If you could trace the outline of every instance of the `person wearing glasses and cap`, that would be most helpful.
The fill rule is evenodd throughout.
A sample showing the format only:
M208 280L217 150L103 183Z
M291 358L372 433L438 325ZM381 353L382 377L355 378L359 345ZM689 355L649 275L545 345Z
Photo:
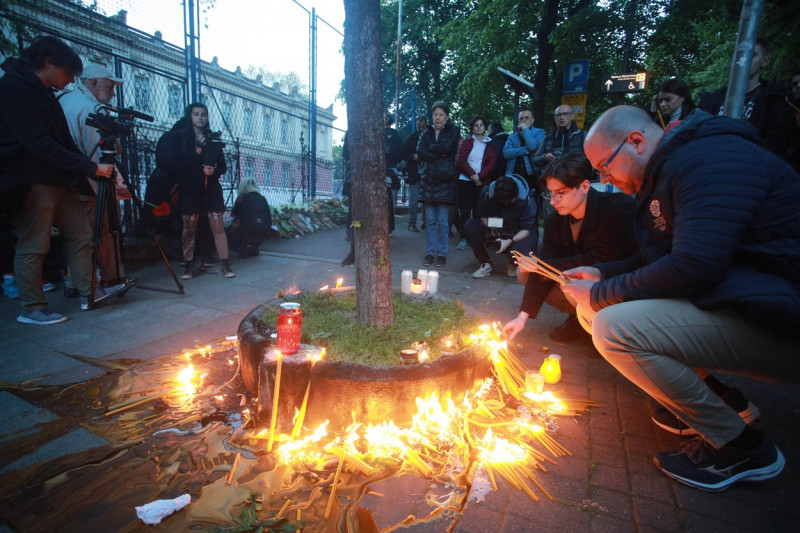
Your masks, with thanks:
M555 109L554 118L556 129L545 136L536 154L532 159L533 164L539 171L556 158L564 154L576 152L583 153L583 145L585 134L583 130L579 129L573 118L575 113L570 105L562 104Z
M72 137L79 150L95 162L99 163L101 154L99 143L101 136L98 129L85 123L90 114L109 114L102 106L111 104L116 94L116 88L123 84L123 80L113 75L109 69L99 64L92 63L86 65L73 90L62 95L59 99ZM120 282L125 281L125 271L121 260L119 239L115 240L109 232L108 212L106 210L97 251L101 276L99 291L102 295L121 290ZM91 228L95 228L95 216L97 201L97 181L84 179L79 184L80 199L83 213ZM118 172L115 177L114 185L119 192L119 199L129 198L121 177ZM77 291L70 277L66 277L64 289L65 295L69 297L77 296Z
M620 105L604 112L586 135L585 153L603 180L636 197L635 229L639 251L628 259L565 271L574 281L562 287L566 297L576 302L577 314L601 355L626 377L688 426L698 437L676 451L657 453L653 464L669 477L694 488L714 492L724 490L735 482L766 480L780 475L786 460L770 437L750 425L745 415L724 401L724 393L702 378L697 367L794 381L800 377L800 221L796 214L800 199L800 177L788 164L760 146L757 132L744 121L712 116L698 109L666 133L641 108Z
M634 199L626 194L600 192L590 186L592 167L583 153L572 152L558 158L545 167L540 178L544 201L548 201L555 211L545 218L543 241L538 257L559 270L626 258L637 250L633 227ZM503 327L512 339L524 329L528 319L535 319L545 302L568 315L564 322L550 331L550 337L557 342L568 342L586 335L577 319L574 305L567 301L558 284L542 276L532 274L520 265L518 278L525 288L519 315Z

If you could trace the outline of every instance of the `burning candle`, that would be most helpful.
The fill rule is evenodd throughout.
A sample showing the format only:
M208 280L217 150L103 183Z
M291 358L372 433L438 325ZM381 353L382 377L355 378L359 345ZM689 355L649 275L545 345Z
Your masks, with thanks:
M281 304L278 312L277 329L277 347L283 354L290 355L297 353L299 351L302 326L302 311L300 303L289 302Z
M401 276L401 290L402 294L406 294L407 295L411 293L411 285L413 277L412 271L408 270L403 270Z
M429 271L427 279L427 290L430 295L434 295L438 293L439 272L435 271Z
M555 384L559 382L562 376L560 365L561 356L556 354L552 354L545 358L541 367L540 368L539 373L543 375L546 383L551 384Z
M400 351L401 364L405 365L419 363L418 352L416 349L404 349Z
M419 271L418 269L417 279L419 279L422 285L421 288L421 292L423 292L427 291L427 281L429 272L427 270L421 269Z
M418 295L422 293L422 287L423 285L420 279L414 279L411 283L410 290L410 294L414 294Z
M282 358L283 354L279 350L277 353L277 360L276 373L273 391L273 401L270 424L270 428L268 442L268 452L272 451L274 439L274 433L276 425L278 406L279 390L280 386L282 363Z

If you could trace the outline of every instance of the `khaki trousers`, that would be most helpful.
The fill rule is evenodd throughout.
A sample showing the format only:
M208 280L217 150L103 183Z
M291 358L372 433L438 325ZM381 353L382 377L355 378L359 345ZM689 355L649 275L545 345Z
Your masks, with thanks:
M740 435L745 425L737 413L723 402L705 383L692 368L699 367L780 380L796 380L800 375L800 340L774 334L749 323L733 310L700 310L686 298L631 301L613 305L597 312L578 306L578 317L584 328L591 333L596 347L603 357L623 375L697 431L714 446L719 447Z

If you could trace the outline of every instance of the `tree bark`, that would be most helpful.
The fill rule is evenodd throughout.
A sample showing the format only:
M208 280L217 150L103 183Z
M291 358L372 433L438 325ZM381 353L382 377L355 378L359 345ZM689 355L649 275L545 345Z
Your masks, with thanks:
M344 0L345 14L344 52L345 56L345 86L348 124L347 141L349 146L352 184L351 209L354 226L357 306L357 319L359 323L381 327L393 324L393 315L387 196L384 144L382 91L380 73L381 61L380 38L380 0Z
M548 124L546 106L546 94L549 78L549 74L555 47L550 41L550 36L558 22L559 0L545 0L543 7L540 29L537 33L538 57L534 86L538 98L534 105L535 122L539 127Z

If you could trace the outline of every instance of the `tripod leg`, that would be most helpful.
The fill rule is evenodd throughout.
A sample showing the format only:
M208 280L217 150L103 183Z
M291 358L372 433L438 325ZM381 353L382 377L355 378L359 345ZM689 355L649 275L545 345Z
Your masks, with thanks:
M97 290L97 270L100 264L100 248L102 237L103 219L107 197L108 180L104 179L98 179L98 184L96 196L94 232L92 242L92 260L91 283L91 291L88 300L90 308L93 304Z

